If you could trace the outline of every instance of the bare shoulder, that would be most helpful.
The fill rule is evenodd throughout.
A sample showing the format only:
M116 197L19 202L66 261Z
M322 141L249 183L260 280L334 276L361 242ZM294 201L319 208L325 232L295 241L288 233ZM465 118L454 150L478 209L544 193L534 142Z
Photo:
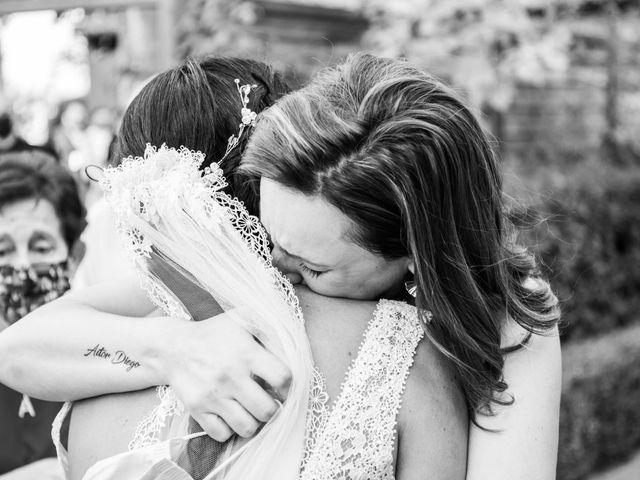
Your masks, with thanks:
M296 290L305 319L305 326L309 339L316 367L323 373L326 380L327 392L330 398L335 399L339 393L342 381L347 370L356 356L368 323L372 317L376 307L377 302L361 301L327 297L315 293L305 288L297 288Z
M425 472L429 472L429 478L450 479L465 479L468 429L468 419L465 401L450 364L430 340L424 337L418 345L412 366L409 373L398 419L399 444L397 466L397 477L401 479L424 478Z
M470 427L468 469L468 480L478 480L490 477L498 480L516 478L527 480L545 480L555 478L558 442L559 411L561 392L561 356L558 329L553 327L548 333L532 335L523 347L505 356L503 375L508 387L507 393L513 401L509 406L496 407L494 416L477 416L478 423L489 430L483 430L474 425ZM507 321L503 331L503 346L510 346L519 343L528 332L515 322ZM495 471L495 465L498 461L501 465L500 473Z
M70 474L71 479L81 479L88 468L98 461L122 452L126 451L139 423L157 402L155 389L149 389L141 391L107 395L92 398L74 403L70 421L68 445Z

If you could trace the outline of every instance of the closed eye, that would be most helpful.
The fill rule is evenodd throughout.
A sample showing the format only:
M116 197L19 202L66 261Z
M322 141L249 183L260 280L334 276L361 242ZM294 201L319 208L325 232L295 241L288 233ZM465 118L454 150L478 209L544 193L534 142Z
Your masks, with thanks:
M300 268L305 272L310 275L314 278L318 277L320 275L325 272L312 269L303 263L300 263Z

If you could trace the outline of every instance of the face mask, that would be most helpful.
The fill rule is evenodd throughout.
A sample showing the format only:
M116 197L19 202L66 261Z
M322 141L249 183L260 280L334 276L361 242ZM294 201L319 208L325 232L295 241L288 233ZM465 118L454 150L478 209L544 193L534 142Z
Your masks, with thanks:
M36 264L26 268L18 268L8 265L0 266L0 315L10 324L14 323L38 307L61 296L70 288L69 279L69 267L67 261L56 264Z
M10 117L7 113L3 113L5 114L0 115L0 138L4 138L8 137L12 130L12 122Z

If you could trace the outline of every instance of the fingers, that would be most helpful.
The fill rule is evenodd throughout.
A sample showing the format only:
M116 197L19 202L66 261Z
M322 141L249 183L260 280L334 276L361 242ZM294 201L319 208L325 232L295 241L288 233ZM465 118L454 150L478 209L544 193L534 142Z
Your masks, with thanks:
M261 349L255 351L249 366L252 373L266 382L279 397L280 401L286 399L291 381L291 372L279 359L265 349Z
M261 422L267 422L277 411L279 407L270 394L265 391L257 382L250 380L242 383L237 392L236 399L253 417Z
M247 438L253 436L260 426L259 422L242 406L235 400L224 399L217 402L216 412L232 430L242 437Z
M234 432L222 418L216 414L212 413L203 413L193 417L197 422L208 435L218 442L225 442L232 436Z

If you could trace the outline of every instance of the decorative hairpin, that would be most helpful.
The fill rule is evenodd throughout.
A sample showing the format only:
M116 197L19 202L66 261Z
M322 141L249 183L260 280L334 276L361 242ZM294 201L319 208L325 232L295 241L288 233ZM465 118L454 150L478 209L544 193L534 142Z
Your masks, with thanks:
M257 84L247 84L240 86L240 79L235 79L236 86L242 102L241 117L241 122L239 125L239 130L237 134L229 137L227 147L223 159L237 146L243 133L246 128L255 126L257 114L248 107L250 93L253 88L257 88Z

